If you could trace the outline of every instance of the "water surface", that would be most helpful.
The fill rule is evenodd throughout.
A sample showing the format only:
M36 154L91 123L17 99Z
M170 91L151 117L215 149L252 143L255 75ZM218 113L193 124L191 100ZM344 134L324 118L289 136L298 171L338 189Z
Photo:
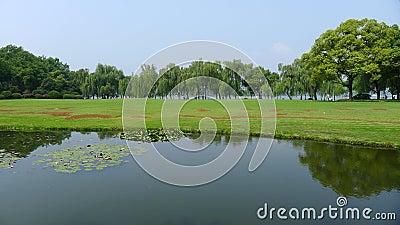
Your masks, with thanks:
M257 218L256 211L266 203L271 207L281 207L292 208L313 207L317 209L331 205L336 206L337 196L345 196L348 202L347 206L364 208L369 207L378 212L394 212L400 217L400 153L396 151L312 142L275 140L266 160L255 172L248 172L248 166L257 138L252 138L244 155L237 165L227 174L220 179L206 185L195 187L178 187L163 183L151 177L140 168L131 156L126 157L127 162L98 171L80 171L70 174L60 173L33 163L40 158L38 154L61 150L73 146L83 146L101 144L126 144L112 133L45 132L41 133L0 132L0 151L12 153L16 158L13 168L0 168L0 225L71 224L77 225L96 224L130 224L163 225L252 224L320 224L321 220L280 220L276 218L263 220ZM168 142L156 143L164 156L181 164L194 165L212 160L222 152L230 137L218 136L208 149L195 153L188 153L177 150ZM332 220L325 218L323 224L372 224L367 220ZM373 221L374 224L398 224L399 218L395 221Z

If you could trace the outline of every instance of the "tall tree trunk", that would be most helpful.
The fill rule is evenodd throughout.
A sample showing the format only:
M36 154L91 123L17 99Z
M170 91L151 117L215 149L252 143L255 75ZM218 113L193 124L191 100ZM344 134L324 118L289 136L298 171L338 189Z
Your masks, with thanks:
M352 101L353 99L353 78L349 78L348 80L349 84L348 82L349 94L349 100Z
M313 94L314 100L317 100L317 90L316 86L314 87L313 88Z
M380 96L380 91L378 82L375 82L375 86L377 95L377 99L379 100L381 95Z
M290 92L286 91L286 94L291 101L292 99L292 98L289 93Z

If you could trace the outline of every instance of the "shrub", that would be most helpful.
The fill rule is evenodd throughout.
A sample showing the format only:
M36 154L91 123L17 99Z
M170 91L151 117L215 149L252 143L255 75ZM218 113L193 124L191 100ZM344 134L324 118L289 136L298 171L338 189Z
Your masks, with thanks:
M0 94L0 99L5 99L5 96L2 94Z
M58 99L62 98L62 95L60 94L61 93L55 90L51 90L53 91L48 92L48 98L53 99Z
M44 93L44 91L40 89L35 89L37 90L33 90L32 93L32 94L36 96L36 94L38 94L43 95Z
M83 97L82 96L78 94L79 95L73 94L64 94L63 97L65 99L83 99Z
M71 94L64 94L63 97L63 99L74 99L75 97L75 95Z
M76 92L71 92L72 95L80 95L80 93Z
M13 99L21 99L22 97L23 96L19 93L13 93L12 96Z
M2 96L3 94L6 99L10 99L12 96L12 95L11 91L5 91L1 92Z

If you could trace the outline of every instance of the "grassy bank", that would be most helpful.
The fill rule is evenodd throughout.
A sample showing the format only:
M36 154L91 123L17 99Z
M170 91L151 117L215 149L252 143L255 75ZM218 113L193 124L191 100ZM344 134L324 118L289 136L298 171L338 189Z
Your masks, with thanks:
M400 132L400 103L396 102L330 102L277 100L276 104L277 126L275 137L279 138L300 139L306 139L342 143L383 147L400 148L400 140L398 136ZM46 100L25 99L21 100L6 100L0 101L0 130L70 130L85 131L122 130L121 114L122 104L122 99L104 100ZM184 107L180 114L180 122L182 129L189 131L197 131L199 119L205 116L214 118L221 134L229 131L230 122L225 118L229 116L222 106L212 101L198 101L192 101ZM146 114L149 118L146 121L149 128L159 128L161 125L159 113L162 105L162 100L149 100ZM252 100L244 100L246 107L250 116L251 132L256 133L259 120L258 115L256 101Z

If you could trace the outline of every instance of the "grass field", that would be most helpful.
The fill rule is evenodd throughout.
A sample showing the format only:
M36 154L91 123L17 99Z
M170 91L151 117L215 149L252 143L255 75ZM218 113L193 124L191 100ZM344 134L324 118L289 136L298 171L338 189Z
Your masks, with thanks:
M400 148L400 102L333 102L277 100L276 105L277 124L275 136L279 138L304 139L373 146L396 148ZM122 130L122 99L102 100L45 100L23 99L21 100L6 100L0 101L0 130L65 130L88 131L113 130ZM227 118L228 114L221 105L213 101L196 100L188 102L180 113L180 123L183 130L190 131L197 131L199 119L205 116L213 118L216 122L220 133L227 133L230 128L230 122ZM161 128L160 112L163 101L150 99L146 107L146 123L149 128ZM257 133L260 113L257 109L256 100L243 100L250 116L250 127L252 133Z

